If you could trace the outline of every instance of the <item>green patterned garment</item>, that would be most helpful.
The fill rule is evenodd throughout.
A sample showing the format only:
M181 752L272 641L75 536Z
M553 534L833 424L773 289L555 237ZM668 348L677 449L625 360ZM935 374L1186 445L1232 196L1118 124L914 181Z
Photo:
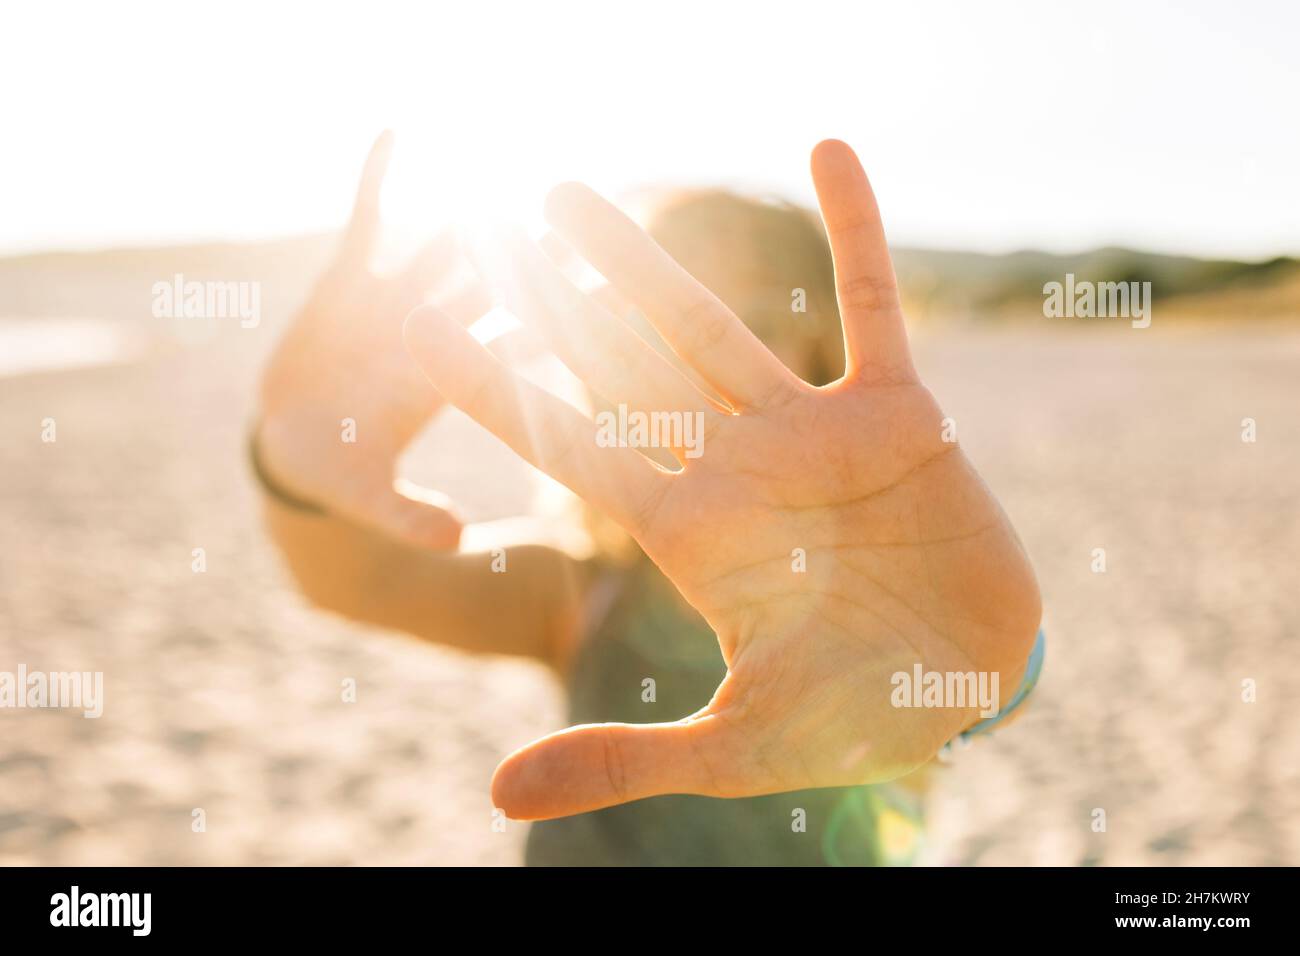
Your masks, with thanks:
M528 865L792 865L905 865L913 861L920 844L919 816L912 795L888 786L812 790L733 800L681 795L652 798L594 812L532 825L525 858ZM645 723L677 720L705 706L727 672L714 633L649 564L638 570L609 574L596 588L606 607L577 655L569 680L571 723L620 722ZM654 679L654 702L645 701L644 679Z

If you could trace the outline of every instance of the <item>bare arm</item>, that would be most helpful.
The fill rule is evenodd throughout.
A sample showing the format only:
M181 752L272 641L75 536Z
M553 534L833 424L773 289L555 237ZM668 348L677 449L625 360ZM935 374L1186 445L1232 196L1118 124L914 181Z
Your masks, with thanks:
M523 544L492 552L435 551L405 543L344 520L304 514L265 495L265 524L306 598L323 608L363 622L406 632L420 638L463 650L533 657L562 670L576 634L587 570L585 565L552 546ZM506 571L493 572L494 561Z

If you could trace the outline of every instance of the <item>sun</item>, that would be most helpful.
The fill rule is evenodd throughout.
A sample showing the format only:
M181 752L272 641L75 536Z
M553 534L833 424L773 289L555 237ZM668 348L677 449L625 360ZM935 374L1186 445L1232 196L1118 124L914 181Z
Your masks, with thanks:
M545 225L540 210L550 182L538 170L530 170L517 151L466 148L466 140L473 141L473 136L459 136L456 143L447 142L440 130L395 127L396 143L382 198L382 212L386 231L410 243L428 239L444 228L453 227L466 236L480 236L506 222L523 228L533 235L540 235Z

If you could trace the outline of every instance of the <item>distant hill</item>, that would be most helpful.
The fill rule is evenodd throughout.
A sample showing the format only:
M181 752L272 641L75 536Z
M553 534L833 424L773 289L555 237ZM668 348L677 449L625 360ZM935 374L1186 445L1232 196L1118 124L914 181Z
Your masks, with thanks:
M1152 298L1162 318L1223 319L1300 318L1300 259L1281 257L1257 263L1154 254L1121 248L1104 248L1067 256L1028 250L998 255L967 252L903 248L894 250L896 268L910 314L918 319L998 320L1041 319L1044 284L1073 273L1077 280L1152 282ZM88 316L129 319L149 316L152 283L180 273L193 280L261 280L264 309L273 317L293 309L330 258L337 236L325 234L258 242L132 247L83 252L55 252L0 258L0 316Z
M894 250L896 270L908 304L933 316L1013 318L1028 310L1028 317L1041 316L1044 285L1073 273L1076 281L1151 282L1152 302L1167 315L1234 318L1300 317L1300 259L1281 257L1259 262L1203 259L1150 253L1109 246L1075 255L1058 255L1030 250L1000 255L904 248Z
M123 247L96 251L54 252L0 258L0 316L65 316L137 319L151 316L153 283L170 280L177 272L198 281L261 281L263 306L268 312L293 307L309 287L312 280L328 262L338 237L331 235L313 235L277 240L146 247Z

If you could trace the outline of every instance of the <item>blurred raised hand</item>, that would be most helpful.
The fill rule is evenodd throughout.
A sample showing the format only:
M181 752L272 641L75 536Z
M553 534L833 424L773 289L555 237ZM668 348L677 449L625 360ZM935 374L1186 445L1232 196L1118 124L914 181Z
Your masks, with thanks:
M648 318L707 394L620 320L571 284L535 245L514 241L510 305L595 392L636 412L701 412L704 424L702 454L677 447L678 470L665 470L631 447L602 447L594 421L510 372L467 334L457 319L429 306L415 311L406 323L406 344L436 389L533 463L618 520L715 630L729 672L707 708L674 723L581 725L543 738L506 758L493 779L493 800L512 817L547 819L670 792L732 797L891 779L926 763L946 741L978 719L976 709L899 709L891 706L892 675L921 663L927 671L998 671L1004 701L1021 676L1040 621L1040 599L1033 571L1008 520L957 444L944 441L944 414L913 368L899 296L876 201L858 160L846 144L828 140L814 150L811 168L833 253L847 355L845 375L831 386L813 387L793 374L735 316L617 209L581 185L561 185L547 200L552 227Z
M456 258L455 238L447 232L427 245L396 274L381 277L370 268L380 227L380 192L393 147L393 135L387 131L376 140L365 163L352 215L338 253L280 342L262 378L260 423L257 437L262 463L274 482L290 494L326 508L331 513L410 544L439 549L455 548L461 527L441 496L394 479L397 457L442 403L402 347L402 320L452 268ZM470 322L488 306L481 290L469 289L447 308L463 322ZM355 422L355 442L343 441L346 419Z

